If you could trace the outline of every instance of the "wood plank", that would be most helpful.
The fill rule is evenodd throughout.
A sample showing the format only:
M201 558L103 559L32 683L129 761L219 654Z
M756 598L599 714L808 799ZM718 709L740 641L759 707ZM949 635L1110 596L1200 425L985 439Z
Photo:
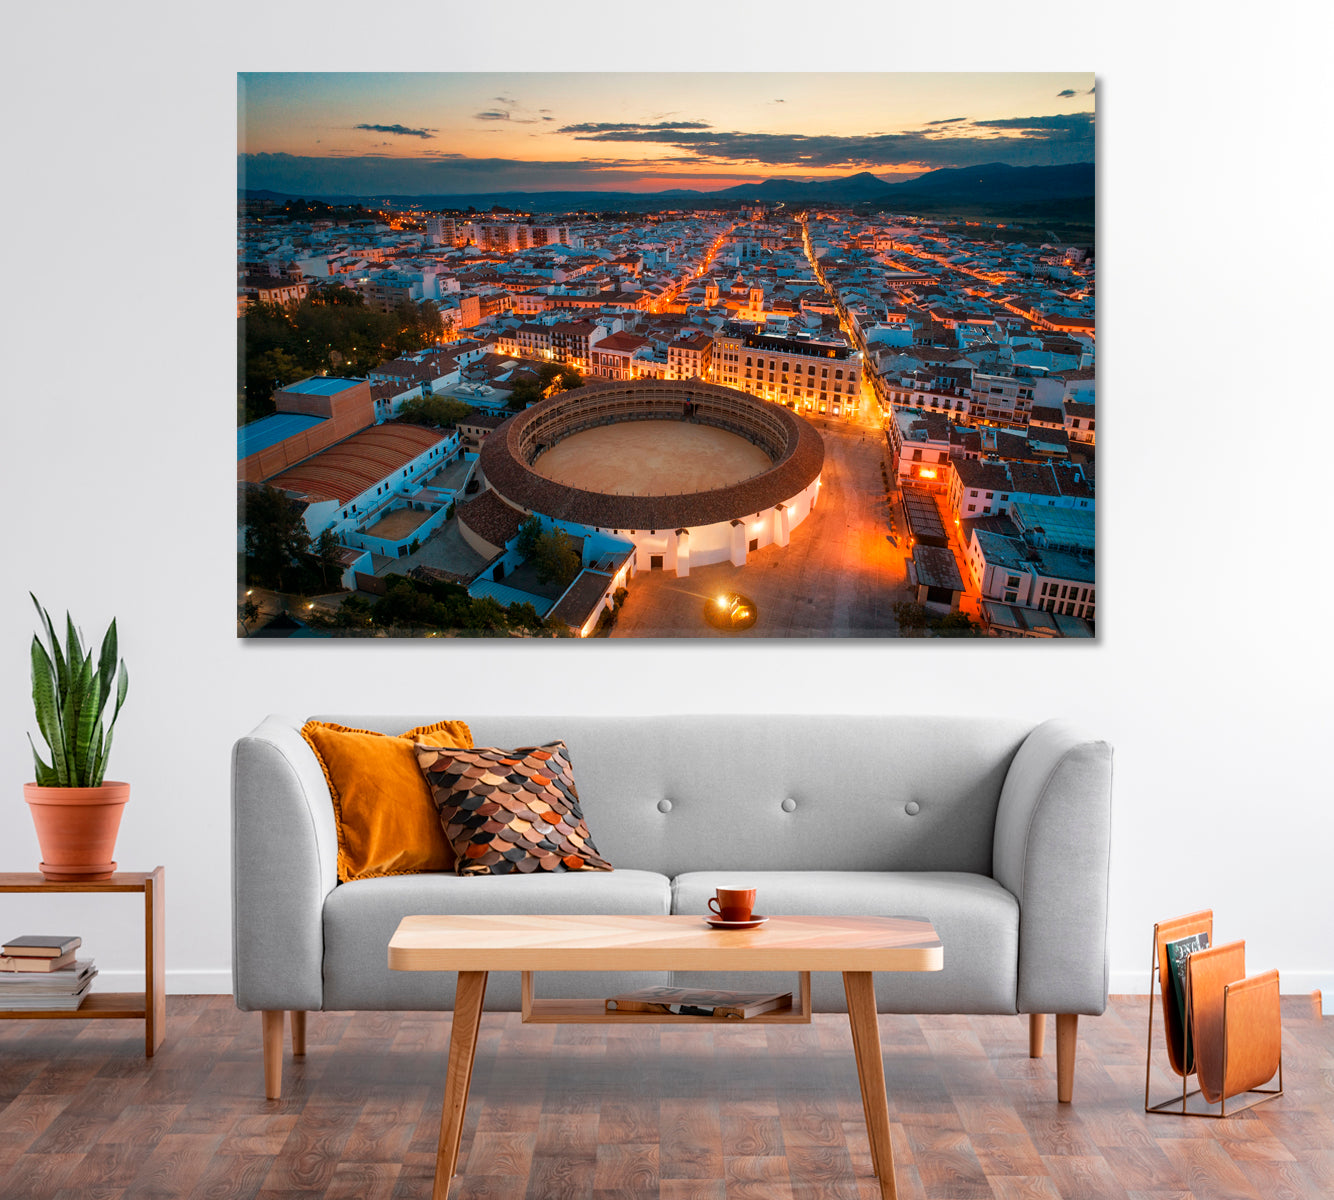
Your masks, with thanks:
M166 1038L165 931L165 868L158 867L146 877L144 884L145 898L145 1055L151 1058Z
M113 892L143 892L146 881L156 872L116 872L109 879L97 881L63 882L45 880L40 872L18 873L0 873L0 893L31 893L48 891L64 893ZM156 871L164 870L159 867Z
M623 1190L629 1192L656 1192L659 1184L659 1145L656 1140L650 1143L621 1143L598 1146L593 1184L595 1191Z
M777 1105L770 1106L755 1102L721 1104L721 1140L725 1155L756 1157L777 1157L783 1155L786 1143Z
M786 1157L762 1157L730 1156L725 1159L725 1183L727 1200L792 1200L789 1168Z
M221 1137L212 1135L167 1133L159 1140L126 1190L128 1195L149 1197L189 1195L215 1156Z
M133 993L102 993L90 991L77 1010L67 1011L35 1010L0 1011L0 1019L18 1020L144 1019L147 1011L145 994L141 992Z
M720 1179L723 1175L723 1153L719 1104L716 1099L702 1097L698 1100L665 1099L661 1102L660 1159L660 1174L663 1179Z

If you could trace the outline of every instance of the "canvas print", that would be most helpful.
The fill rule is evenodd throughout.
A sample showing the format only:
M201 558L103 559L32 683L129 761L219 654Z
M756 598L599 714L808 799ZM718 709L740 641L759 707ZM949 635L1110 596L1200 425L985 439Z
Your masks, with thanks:
M1095 77L1079 72L968 74L243 74L238 77L238 637L1091 638L1096 634Z

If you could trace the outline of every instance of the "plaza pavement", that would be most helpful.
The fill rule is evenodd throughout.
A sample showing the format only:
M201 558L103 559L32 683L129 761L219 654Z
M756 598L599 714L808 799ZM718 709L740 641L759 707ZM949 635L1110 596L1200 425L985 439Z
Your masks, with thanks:
M815 510L794 530L787 548L771 545L749 555L747 565L738 569L729 563L693 568L686 579L667 571L641 571L632 580L611 637L723 637L742 638L898 636L891 605L909 598L903 552L888 541L890 511L880 471L888 453L883 434L873 426L816 421L826 445L821 493ZM705 602L729 590L743 593L756 603L759 619L751 629L733 633L714 629L702 619Z

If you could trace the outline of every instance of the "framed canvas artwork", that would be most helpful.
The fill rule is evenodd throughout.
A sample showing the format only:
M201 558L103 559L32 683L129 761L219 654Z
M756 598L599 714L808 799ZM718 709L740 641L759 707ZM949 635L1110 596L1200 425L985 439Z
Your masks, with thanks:
M1094 84L1092 74L645 74L551 73L263 74L238 76L238 635L243 637L1090 638L1096 634Z

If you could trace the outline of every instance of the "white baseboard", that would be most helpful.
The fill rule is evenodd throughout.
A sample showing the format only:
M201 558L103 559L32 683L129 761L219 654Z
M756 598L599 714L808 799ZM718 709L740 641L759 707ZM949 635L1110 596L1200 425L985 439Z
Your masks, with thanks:
M1323 1016L1334 1014L1334 972L1324 971L1289 971L1280 973L1280 985L1282 996L1308 996L1316 990L1321 992ZM1146 969L1142 971L1111 971L1109 982L1109 992L1114 995L1147 995L1149 975Z
M233 992L231 971L215 969L185 969L175 970L168 968L165 978L167 995L229 995ZM94 985L95 990L111 992L126 991L143 991L144 977L142 970L99 970Z
M168 995L228 995L233 992L231 970L205 969L168 969L165 977ZM1288 971L1281 975L1281 987L1283 995L1308 995L1317 990L1322 992L1323 1015L1334 1015L1334 971ZM95 986L104 991L137 991L143 988L142 971L104 970L99 972ZM1112 971L1110 975L1109 990L1112 995L1146 995L1148 971Z

